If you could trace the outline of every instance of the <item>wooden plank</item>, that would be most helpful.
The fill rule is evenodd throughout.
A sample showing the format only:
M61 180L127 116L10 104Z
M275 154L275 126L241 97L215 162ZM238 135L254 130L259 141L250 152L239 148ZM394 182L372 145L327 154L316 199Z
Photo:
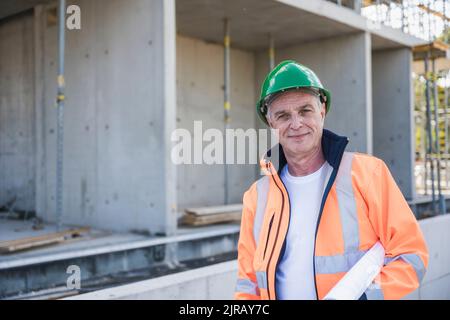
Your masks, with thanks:
M414 61L424 60L428 52L429 54L429 59L437 59L442 58L446 59L449 57L450 47L446 43L436 40L428 44L422 45L417 46L413 48L413 57Z
M202 215L207 215L225 213L240 211L242 211L242 204L229 204L231 205L214 206L191 208L185 209L186 213L189 213L194 214L199 216Z
M199 226L226 222L239 221L241 218L241 211L234 211L236 212L218 213L220 214L203 215L187 214L181 218L181 223L183 224L193 226Z
M18 251L51 244L62 242L66 240L66 237L71 237L78 236L82 233L88 232L91 229L88 227L83 227L81 228L71 229L59 232L46 234L41 236L29 237L19 239L4 241L0 241L0 253L6 253Z
M31 242L13 243L7 245L1 246L0 247L0 253L6 253L18 251L46 245L62 242L65 240L64 236L61 236L57 237L38 240L35 240Z
M422 52L432 50L439 50L445 52L450 48L448 44L439 40L436 40L432 42L431 43L417 46L413 48L413 52Z

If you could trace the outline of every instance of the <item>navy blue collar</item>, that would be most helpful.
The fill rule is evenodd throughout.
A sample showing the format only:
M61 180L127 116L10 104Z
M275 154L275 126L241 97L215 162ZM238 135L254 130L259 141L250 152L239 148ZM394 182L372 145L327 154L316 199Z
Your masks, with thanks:
M344 152L349 140L347 137L338 135L324 128L322 136L322 149L324 156L325 160L336 170L338 169ZM278 148L279 154L279 165L277 170L279 175L283 168L287 163L284 152L282 146L279 144L273 148ZM267 157L271 157L272 149L267 152Z

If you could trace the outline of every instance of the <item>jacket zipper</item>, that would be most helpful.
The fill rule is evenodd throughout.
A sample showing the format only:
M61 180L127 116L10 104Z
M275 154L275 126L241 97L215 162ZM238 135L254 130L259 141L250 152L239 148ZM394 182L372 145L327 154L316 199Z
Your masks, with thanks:
M285 236L283 240L283 244L282 245L280 255L279 253L275 269L276 270L278 266L279 262L282 257L281 253L283 253L285 249L283 251L283 249L285 246L287 236L289 231L290 223L291 211L291 207L290 198L285 185L284 184L280 177L280 180L286 192L288 200L289 206L288 225L288 227ZM276 290L275 292L275 300L276 298Z
M270 220L269 224L268 233L266 241L266 244L264 250L263 256L263 260L265 259L266 255L267 248L270 236L270 233L272 225L275 215L275 214L274 212Z

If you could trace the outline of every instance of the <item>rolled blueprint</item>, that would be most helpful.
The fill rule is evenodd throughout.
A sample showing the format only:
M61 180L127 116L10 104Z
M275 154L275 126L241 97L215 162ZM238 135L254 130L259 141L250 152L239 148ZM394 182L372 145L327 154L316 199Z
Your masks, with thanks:
M372 282L379 273L384 264L385 250L379 241L345 274L345 275L331 290L325 297L324 300L358 300L364 292L371 284Z

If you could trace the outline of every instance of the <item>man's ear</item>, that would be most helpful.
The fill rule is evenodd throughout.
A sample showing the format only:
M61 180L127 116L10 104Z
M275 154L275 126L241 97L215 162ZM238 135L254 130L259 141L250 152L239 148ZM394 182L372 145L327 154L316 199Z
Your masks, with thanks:
M322 102L321 105L321 111L322 119L324 119L326 114L326 106L325 102Z

